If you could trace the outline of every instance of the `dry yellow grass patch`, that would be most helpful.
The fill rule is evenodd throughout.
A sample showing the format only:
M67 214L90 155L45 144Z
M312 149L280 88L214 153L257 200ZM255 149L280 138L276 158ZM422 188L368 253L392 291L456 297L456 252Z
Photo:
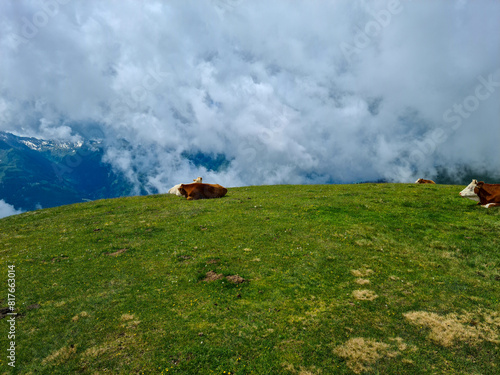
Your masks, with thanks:
M370 283L370 280L366 279L359 278L355 280L356 283L360 285L365 285Z
M372 301L379 297L373 291L369 290L354 290L352 294L355 299L359 300L363 300Z
M126 324L123 324L122 327L133 328L137 327L140 322L139 320L133 320L137 318L132 314L122 314L120 320L126 322Z
M433 313L422 311L416 311L403 314L406 319L412 324L425 327L430 329L429 339L442 346L449 347L458 342L466 342L470 344L477 344L483 341L488 341L494 343L500 343L499 337L500 327L500 313L496 312L480 312L476 314L470 313L465 313L461 315L454 313L443 316Z
M289 350L290 348L297 352L300 351L300 347L305 343L301 340L290 339L281 342L274 347L276 348L285 351L285 350Z
M401 354L400 353L409 349L416 350L416 348L407 346L400 337L388 339L392 342L390 345L382 342L378 342L372 339L356 338L349 339L344 345L339 346L334 349L334 354L345 359L347 365L353 372L357 374L371 370L371 366L381 359L384 358L393 358Z
M364 268L363 269L357 270L351 270L351 274L356 277L366 277L371 275L375 272L373 270Z
M70 345L72 346L66 347L62 347L62 348L58 350L53 352L43 360L42 360L41 364L44 365L48 363L61 364L68 360L72 355L76 353L76 346Z
M355 242L357 245L362 247L367 246L372 246L373 244L373 242L369 240L365 239L360 239L362 240L356 240Z
M142 352L143 354L146 350L147 345L142 338L140 332L136 333L130 330L123 330L111 336L110 336L107 341L93 347L91 347L84 351L81 356L83 363L91 363L94 365L98 364L102 361L106 361L110 358L120 358L121 360L119 367L125 364L130 364L134 358ZM123 314L120 319L125 322L122 326L126 328L135 328L134 324L138 323L138 321L134 321L135 317L133 314ZM121 373L117 367L116 369L117 373Z
M132 314L122 314L122 315L120 319L120 320L125 321L132 320L136 317Z
M307 310L305 314L313 318L317 317L320 314L327 311L328 309L328 307L325 302L321 301L318 301L320 302L314 304L308 312Z
M300 371L299 369L298 375L314 375L321 374L321 369L318 369L314 366L313 366L309 369L308 369L304 367L300 366Z
M130 363L132 357L129 352L135 347L139 347L143 344L140 338L134 334L130 333L125 333L114 339L103 343L102 345L91 347L81 354L85 363L87 359L95 358L91 361L94 362L96 358L103 359L114 357L120 357L124 359L126 363Z
M451 260L456 259L456 256L454 252L444 251L441 253L441 257L446 259L450 259Z
M127 251L129 249L123 248L125 249L121 249L116 251L112 253L105 253L109 256L113 256L114 257L119 255Z
M301 366L297 370L293 364L285 363L281 364L285 369L286 370L294 374L303 375L318 375L322 373L321 369L318 369L314 366L308 369L308 368Z
M323 313L328 311L331 307L331 305L327 305L325 302L321 301L316 302L314 297L313 300L309 302L307 311L305 311L305 315L290 315L288 319L289 322L292 323L302 322L302 324L306 324L313 325L320 321Z
M87 312L83 311L82 312L78 314L72 318L72 321L76 322L77 321L81 318L87 317L90 315Z
M394 337L396 338L390 338L389 341L393 342L397 347L397 348L400 352L409 349L412 351L416 351L417 349L414 345L409 346L403 342L403 339L399 337ZM405 362L412 363L412 361L405 360Z
M389 345L387 344L370 339L358 338L354 338L347 341L345 344L334 349L335 354L345 359L348 367L357 374L370 370L371 366L388 353Z

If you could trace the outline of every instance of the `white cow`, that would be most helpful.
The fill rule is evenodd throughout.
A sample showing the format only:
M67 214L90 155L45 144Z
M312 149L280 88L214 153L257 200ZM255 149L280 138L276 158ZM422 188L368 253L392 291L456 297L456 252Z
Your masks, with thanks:
M478 182L476 179L473 179L471 183L464 189L458 194L461 196L478 202L480 201L479 196L475 193L474 192L474 188L477 186Z
M179 189L182 184L177 184L168 191L169 194L174 194L180 197L182 197L182 195L179 191ZM196 183L202 183L202 177L199 177L193 180Z

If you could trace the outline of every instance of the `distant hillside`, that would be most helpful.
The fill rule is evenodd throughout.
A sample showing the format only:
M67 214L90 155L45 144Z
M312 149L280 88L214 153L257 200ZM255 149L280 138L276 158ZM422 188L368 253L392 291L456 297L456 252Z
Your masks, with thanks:
M87 141L78 143L58 142L16 136L5 132L0 132L0 198L17 209L32 210L42 207L51 207L91 200L116 197L130 194L132 187L123 176L114 172L110 165L102 162L103 149L100 143L96 141Z

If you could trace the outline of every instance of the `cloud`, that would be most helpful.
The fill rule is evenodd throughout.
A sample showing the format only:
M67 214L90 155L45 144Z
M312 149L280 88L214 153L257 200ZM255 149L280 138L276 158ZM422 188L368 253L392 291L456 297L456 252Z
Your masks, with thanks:
M19 214L23 212L22 210L16 210L15 207L7 203L3 200L0 200L0 218L2 218L13 215Z
M188 182L200 175L207 181L233 186L256 184L354 182L374 180L413 181L417 177L435 177L439 166L458 172L466 165L500 177L500 108L500 3L486 0L473 2L421 1L297 1L291 6L288 1L240 0L119 2L48 0L42 3L35 1L1 3L0 46L4 52L0 69L4 81L0 91L0 130L71 140L96 134L104 138L107 150L105 159L149 192L165 191L175 183ZM201 153L209 156L224 155L230 164L216 171L189 161L184 155Z

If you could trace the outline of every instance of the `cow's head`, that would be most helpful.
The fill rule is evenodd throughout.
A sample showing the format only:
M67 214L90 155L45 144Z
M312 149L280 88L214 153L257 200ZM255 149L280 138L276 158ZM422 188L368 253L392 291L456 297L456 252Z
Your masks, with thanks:
M421 183L422 179L420 178L416 181L414 182L416 183Z
M479 188L480 189L483 187L484 183L483 181L479 182L478 182L474 188L474 192L477 196L479 192Z
M478 196L475 192L475 188L476 188L478 184L478 180L473 179L471 183L464 189L458 194L461 196L479 202L479 200L480 200Z
M192 181L196 182L194 183L202 183L202 177L198 177Z

